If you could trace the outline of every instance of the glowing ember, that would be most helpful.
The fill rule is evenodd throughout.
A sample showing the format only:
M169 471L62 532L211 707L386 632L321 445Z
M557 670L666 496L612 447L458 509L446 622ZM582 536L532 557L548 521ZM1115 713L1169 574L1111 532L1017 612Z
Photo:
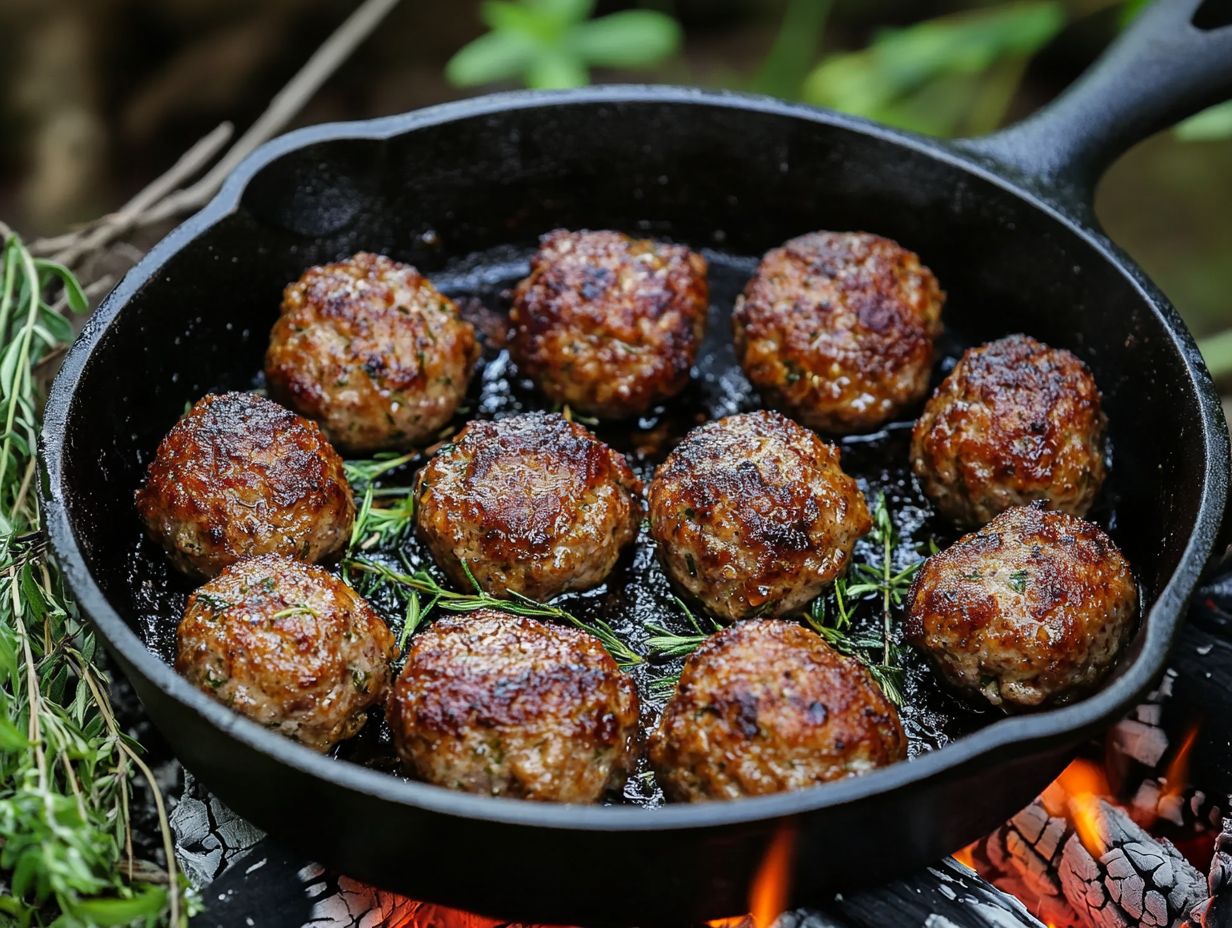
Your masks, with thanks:
M974 843L957 851L952 854L955 860L972 870L976 869L973 854Z

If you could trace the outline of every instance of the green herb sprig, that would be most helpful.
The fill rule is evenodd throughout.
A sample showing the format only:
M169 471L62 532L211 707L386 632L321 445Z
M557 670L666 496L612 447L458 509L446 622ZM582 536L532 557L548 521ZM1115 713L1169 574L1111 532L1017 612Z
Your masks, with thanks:
M134 922L184 924L195 905L177 874L172 839L161 794L135 743L120 728L109 701L107 678L95 663L96 641L79 617L43 539L42 512L36 486L36 447L45 382L42 366L72 339L68 314L86 311L87 298L73 275L62 265L34 258L15 234L5 234L0 265L0 498L0 922L32 926L124 925ZM131 780L138 773L151 783L167 865L159 883L157 868L134 859L130 826Z
M881 639L873 636L853 634L853 615L849 604L851 599L850 588L845 578L839 578L832 589L835 608L827 607L827 597L823 596L814 599L805 614L808 625L839 652L860 662L879 685L887 699L897 706L903 706L901 650L888 637ZM876 661L870 655L880 650L883 654L882 661Z
M653 657L666 660L677 657L687 656L699 647L714 632L722 629L723 625L709 615L705 616L710 628L705 628L687 604L677 596L672 597L686 618L693 630L692 634L678 634L658 623L646 623L646 628L654 633L647 641L647 645Z
M879 493L874 508L872 529L868 538L879 555L879 563L854 562L848 575L856 581L846 586L845 592L849 598L876 597L881 599L884 637L883 664L891 663L891 650L892 608L901 606L923 560L917 560L896 571L894 567L894 553L901 542L889 510L884 493Z
M344 471L348 480L356 490L361 492L385 474L415 461L421 454L417 451L412 451L401 455L391 452L381 452L369 459L356 459L344 461Z
M854 561L845 577L838 578L830 590L812 601L805 613L805 622L837 650L857 660L866 667L890 701L899 706L903 705L901 649L894 643L892 635L893 612L902 605L916 573L924 560L920 559L895 569L894 554L902 543L884 494L879 494L874 507L872 528L867 539L877 559ZM647 625L654 634L647 642L652 659L670 660L692 654L709 636L711 630L704 629L692 611L677 598L692 631L681 634L660 625ZM882 632L880 637L855 633L855 603L864 600L880 600ZM652 695L665 696L675 687L679 677L669 676L656 681L651 688ZM715 631L723 626L708 617ZM879 660L871 656L879 651Z
M593 19L594 0L489 0L480 6L480 16L490 30L458 51L446 65L446 77L453 85L464 87L516 79L533 88L577 87L588 83L590 68L646 68L660 63L672 55L681 44L681 28L675 20L661 12L650 10L624 10Z
M421 627L434 609L451 612L469 612L484 608L490 608L515 614L564 622L589 633L598 639L621 667L626 668L642 663L644 659L619 637L609 624L599 619L588 624L562 608L538 602L511 591L507 597L498 597L483 591L465 564L463 565L474 588L473 592L458 592L443 586L425 570L400 570L362 556L350 556L345 563L347 571L367 578L367 582L361 584L363 594L372 595L382 586L407 598L407 623L402 632L403 645L414 630ZM420 601L424 596L429 600L425 607Z
M392 544L411 530L415 512L415 498L411 487L401 487L376 489L371 482L364 487L354 523L347 551L369 550L374 547ZM375 506L377 496L396 496L400 498L391 506Z

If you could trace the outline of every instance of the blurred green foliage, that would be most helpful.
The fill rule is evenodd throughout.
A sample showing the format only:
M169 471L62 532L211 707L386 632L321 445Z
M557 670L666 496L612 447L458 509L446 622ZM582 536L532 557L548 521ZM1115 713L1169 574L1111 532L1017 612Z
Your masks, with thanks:
M463 47L446 65L446 77L457 87L516 80L532 88L563 88L587 85L591 66L630 69L656 66L679 50L682 31L674 18L653 10L626 10L591 20L596 0L490 0L481 6L481 16L490 31Z
M971 10L930 20L904 28L879 31L866 49L829 54L804 80L800 96L805 102L831 107L912 130L940 135L973 134L989 131L1001 123L1029 59L1058 34L1066 21L1064 6L1055 0L1027 0Z
M1002 125L1030 60L1066 27L1092 10L1059 0L1016 0L986 3L908 26L879 30L865 48L833 51L818 58L833 0L788 0L773 43L758 71L744 86L753 91L837 109L921 133L946 136L984 134ZM667 62L681 47L681 27L671 16L652 10L628 10L593 19L595 0L489 0L480 10L489 31L460 50L447 64L447 78L458 87L514 81L530 87L571 87L587 84L591 67L629 69L653 67ZM1232 102L1206 111L1178 126L1177 135L1186 141L1232 138ZM1130 23L1148 0L1119 0L1119 21Z
M1212 141L1232 138L1232 100L1212 107L1180 123L1175 130L1177 136L1186 141Z
M805 78L815 65L820 44L832 6L831 0L788 0L775 40L763 64L749 87L752 91L788 99L797 98Z

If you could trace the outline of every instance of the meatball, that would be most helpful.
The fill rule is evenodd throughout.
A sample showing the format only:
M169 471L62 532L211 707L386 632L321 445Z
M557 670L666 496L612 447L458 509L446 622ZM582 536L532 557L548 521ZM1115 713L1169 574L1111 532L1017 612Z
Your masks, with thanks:
M813 632L793 623L774 620L755 620L737 624L714 635L686 660L678 687L649 743L649 757L659 782L669 798L686 801L732 799L800 789L862 773L905 758L907 743L897 712L861 664L838 653Z
M512 591L541 602L568 590L583 590L601 583L614 567L623 548L635 539L642 515L641 484L622 457L583 427L553 413L534 413L493 421L472 421L416 475L416 526L434 558L456 586L471 589L471 575L485 591L500 595Z
M235 563L190 595L177 635L176 669L201 690L241 714L321 752L356 734L365 724L368 708L384 699L396 650L393 634L364 599L342 581L321 568L278 555L267 554Z
M347 260L310 269L284 290L281 315L273 328L264 366L271 393L299 412L319 422L334 443L349 453L408 447L430 440L450 420L464 396L480 350L472 324L461 319L457 307L414 268L371 253L360 253Z
M1083 362L1065 349L1054 349L1026 335L1013 335L967 351L930 399L914 428L911 449L912 466L924 490L944 515L962 525L981 525L1008 508L1042 498L1055 508L1080 516L1087 513L1105 477L1104 444L1105 420L1096 383Z
M545 235L531 263L531 274L517 285L510 317L513 328L511 353L518 364L548 398L589 414L609 418L634 417L685 388L703 335L709 303L705 259L683 246L636 239L615 231L555 231Z
M1113 666L1135 623L1138 596L1135 581L1126 559L1100 527L1063 512L1047 510L1038 503L1006 510L977 532L968 535L924 563L910 591L905 629L909 641L926 651L944 676L958 688L1011 710L1066 702L1097 684Z
M261 397L247 392L204 396L170 431L159 445L143 486L136 493L136 506L149 535L164 547L173 565L190 576L208 579L239 559L273 552L315 562L339 553L350 536L356 510L341 459L316 425Z
M414 775L429 782L464 791L545 801L590 803L623 783L634 763L640 712L635 687L595 638L579 630L486 609L441 619L413 638L404 669L396 684L387 711L399 757Z
M712 421L690 432L657 470L649 490L650 530L658 546L659 558L669 578L716 617L729 621L763 615L782 616L801 610L844 570L856 541L872 527L869 512L856 482L841 470L838 450L779 413L761 411Z
M864 431L878 427L924 396L928 385L944 296L933 274L921 264L918 256L888 239L865 233L815 232L793 239L766 254L734 307L732 321L738 359L750 381L768 402L813 428L837 434Z

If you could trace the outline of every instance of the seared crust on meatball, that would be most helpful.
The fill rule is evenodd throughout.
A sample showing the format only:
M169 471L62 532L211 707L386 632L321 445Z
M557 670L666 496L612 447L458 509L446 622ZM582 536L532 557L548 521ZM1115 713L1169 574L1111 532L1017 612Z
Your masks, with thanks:
M558 802L592 803L623 783L634 763L640 712L635 687L595 638L583 632L492 610L442 618L415 637L387 710L399 756L414 775L431 783L470 792Z
M341 459L315 424L262 397L246 392L204 396L170 431L159 446L143 486L136 493L136 506L149 535L164 548L176 568L191 576L209 578L239 559L274 552L314 562L337 554L348 540L356 511Z
M436 561L458 588L471 588L464 561L483 590L497 594L515 591L540 602L565 591L585 589L601 583L615 565L623 548L635 538L642 513L640 484L623 457L582 427L554 413L532 413L494 421L472 421L416 475L416 526Z
M1068 351L1052 348L1026 335L1013 335L967 351L928 402L913 431L911 462L924 490L943 514L961 525L981 525L1008 508L1042 499L1053 507L1081 517L1089 509L1105 477L1104 436L1106 423L1096 382L1084 363Z
M862 666L837 652L813 632L793 623L775 620L742 622L713 636L686 660L678 687L649 743L649 756L659 782L670 799L689 801L738 798L799 789L859 774L906 758L907 743L897 712Z
M761 411L712 421L691 431L659 467L649 489L650 528L665 572L676 585L701 602L716 617L729 621L761 615L780 616L798 612L844 570L856 541L872 527L867 505L855 481L841 470L838 450L778 412Z
M636 239L615 231L555 231L544 236L531 264L531 274L517 285L510 317L513 327L512 356L549 399L606 419L637 415L685 388L703 335L708 306L708 289L705 259L683 246Z
M1073 516L1038 505L1008 509L979 531L967 535L923 564L910 592L905 630L910 641L927 652L945 677L958 688L1010 710L1065 702L1091 689L1109 672L1133 629L1137 613L1137 588L1127 560L1100 527Z
M310 269L284 290L281 315L273 328L264 366L271 392L302 414L319 422L333 442L350 453L409 447L430 440L453 415L463 397L480 350L472 325L460 318L458 308L414 268L379 255L362 252L347 260Z
M243 715L321 752L356 734L366 722L368 708L382 700L390 681L390 663L396 655L394 636L368 603L345 583L323 569L278 555L264 555L235 563L190 596L177 635L176 669L198 688Z
M766 254L735 306L732 319L737 355L750 381L767 401L812 428L835 433L866 431L884 423L924 396L927 389L944 296L933 274L921 264L917 255L882 237L856 232L815 232L793 239Z

